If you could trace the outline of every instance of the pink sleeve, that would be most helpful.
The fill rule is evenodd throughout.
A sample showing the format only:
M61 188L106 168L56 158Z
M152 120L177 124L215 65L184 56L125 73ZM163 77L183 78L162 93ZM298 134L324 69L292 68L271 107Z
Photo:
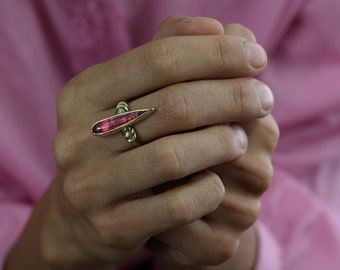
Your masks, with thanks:
M258 254L256 266L256 269L265 270L278 270L282 269L281 266L281 250L277 241L272 233L262 221L258 221L255 226L257 231L258 241Z
M269 49L269 66L261 77L273 89L276 100L274 115L278 122L281 130L281 137L273 159L274 163L275 173L271 188L264 196L261 217L257 226L259 238L259 253L257 269L262 270L278 269L283 270L340 270L340 124L340 88L339 84L340 64L340 37L337 33L340 22L340 1L334 0L327 1L316 0L304 2L287 28L284 35L274 48Z
M299 184L295 179L278 169L275 178L274 182L270 190L264 198L262 215L257 226L259 238L259 252L257 269L262 270L284 269L295 270L318 270L323 269L332 270L340 269L340 262L339 258L340 246L340 221L338 212L330 208L306 188Z
M45 47L46 40L43 36L39 24L38 10L31 2L1 1L0 6L0 88L0 121L1 125L0 134L0 269L2 269L6 257L10 249L18 238L27 221L34 206L46 189L55 174L55 167L51 153L51 142L56 130L55 107L56 88L60 86L59 75L51 61L50 53Z

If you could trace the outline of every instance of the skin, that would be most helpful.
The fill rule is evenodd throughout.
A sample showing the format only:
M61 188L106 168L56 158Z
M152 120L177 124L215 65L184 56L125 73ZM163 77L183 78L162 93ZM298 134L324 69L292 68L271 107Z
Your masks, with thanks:
M114 265L135 257L145 245L153 253L161 269L205 269L214 264L219 269L252 269L256 256L256 235L252 225L259 214L261 194L269 187L272 171L270 159L278 138L278 129L270 114L273 104L271 92L264 84L250 77L260 73L266 66L265 52L255 42L253 34L244 27L237 25L222 26L219 22L208 18L191 19L173 15L164 21L157 32L153 41L106 62L89 68L74 78L62 90L57 99L58 117L58 133L54 141L54 152L58 172L49 189L37 205L22 235L8 256L7 269L114 269ZM134 148L119 134L101 138L90 135L89 128L93 122L113 114L113 109L120 100L128 100L131 109L155 107L156 111L151 117L135 126L142 146ZM259 49L250 54L246 44Z
M160 254L159 260L156 260L157 269L180 269L205 269L209 270L228 269L254 269L256 263L257 247L257 240L255 228L252 226L241 234L235 253L231 256L227 255L228 259L224 262L215 266L195 265L184 266L169 261L169 248L167 245L164 253L164 245L156 244L153 252ZM271 116L268 116L262 119L257 119L250 122L239 123L247 132L249 143L248 149L244 156L236 161L228 164L223 164L213 169L225 178L230 177L226 172L234 169L233 167L237 164L236 168L248 171L254 174L252 178L246 177L250 180L255 179L256 175L259 171L254 169L255 167L250 171L250 164L256 165L256 160L262 159L256 151L263 147L266 140L271 140L272 144L268 144L265 148L270 152L275 144L279 133ZM161 24L155 37L160 38L172 35L189 35L191 30L193 35L208 35L221 34L237 36L244 38L251 41L256 41L254 34L248 29L241 25L237 24L230 24L223 26L216 20L208 18L194 18L190 20L191 26L187 24L189 19L182 16L171 16ZM230 214L230 210L227 212L219 210L215 211L214 215L210 214L221 221L221 217L228 217ZM270 178L271 168L267 170L268 176L262 175L257 175L259 181L262 177L263 183ZM253 142L261 144L251 149ZM235 198L238 200L243 200L242 195ZM168 237L177 240L177 235ZM207 239L203 237L205 245ZM238 190L232 193L237 194ZM201 239L201 235L196 237ZM232 175L240 174L238 172ZM262 186L265 190L266 186ZM187 238L183 238L187 241Z

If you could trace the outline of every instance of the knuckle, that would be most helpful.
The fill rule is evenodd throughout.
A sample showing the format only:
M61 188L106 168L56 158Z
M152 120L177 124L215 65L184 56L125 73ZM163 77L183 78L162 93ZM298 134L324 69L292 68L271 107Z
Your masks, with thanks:
M228 260L232 257L233 253L226 249L222 250L222 248L223 247L219 246L218 247L215 252L216 252L215 254L210 257L209 261L203 263L213 266L215 266L219 265Z
M216 132L215 135L216 136L220 146L220 149L224 149L221 162L227 162L232 160L240 156L245 150L246 149L241 148L238 139L229 132L223 127L224 129L219 132ZM227 155L224 153L228 153Z
M183 175L183 169L181 165L183 158L180 149L172 142L170 138L165 138L161 140L160 139L160 143L157 148L154 152L154 156L152 159L153 167L156 167L160 172L162 176L166 179L176 179Z
M265 116L267 117L262 118L261 127L261 129L265 131L268 136L272 139L277 140L279 136L279 129L275 120L273 116L271 115Z
M261 170L258 171L256 177L255 175L256 178L254 182L256 185L256 190L261 194L265 192L270 186L272 177L273 177L273 167L271 163L272 162L265 162L261 165Z
M179 196L175 196L177 197L172 197L172 199L166 202L165 201L165 206L164 206L171 219L177 225L184 225L189 223L192 222L195 216L195 203L193 203L189 202L186 198Z
M229 237L218 236L220 237L217 239L215 247L216 247L216 250L214 250L214 255L210 263L212 265L218 265L228 260L232 257L235 252L236 248L236 244L231 241Z
M75 137L74 136L70 136L67 134L61 132L59 133L58 133L54 139L53 144L53 148L54 158L56 162L58 168L62 169L66 169L67 168L72 164L74 163L76 157L79 150L76 143L74 143L75 139Z
M262 108L263 106L258 96L258 90L254 91L256 86L256 80L247 78L239 78L237 79L233 79L229 81L227 87L231 90L228 93L228 97L230 101L230 107L226 109L228 113L232 112L234 116L236 121L246 121L251 120L255 118L259 119L263 119L268 116L268 112Z
M226 201L221 205L228 214L232 218L234 226L243 231L251 227L258 218L260 212L261 206L261 201L257 198L252 198L249 197L245 198L236 198L230 199Z
M271 157L266 154L259 154L255 158L254 156L250 157L244 157L243 160L244 165L239 169L242 171L243 177L242 175L243 183L247 189L257 194L261 194L265 192L270 186L273 175L273 167L271 161Z
M177 66L176 53L174 53L169 41L172 38L163 38L165 39L160 39L152 41L145 51L143 57L148 69L151 68L154 72L154 76L157 76L166 74L170 76L177 70Z
M225 188L223 183L220 178L217 174L213 174L208 180L207 178L207 186L210 190L211 194L213 194L213 196L211 196L213 208L213 209L210 210L215 210L217 207L223 200L225 196Z
M278 125L271 114L264 119L266 120L264 125L263 130L265 133L267 140L266 140L268 143L268 147L271 153L275 148L276 146L280 135L280 131Z
M63 184L62 189L65 196L75 209L81 213L85 215L93 210L95 206L94 202L95 202L94 198L98 197L98 190L95 184L92 182L87 181L85 174L89 172L80 172L79 170L75 170L65 175Z
M112 223L108 221L106 217L104 219L101 215L97 215L89 218L88 218L90 222L96 233L98 239L100 243L106 246L109 246L113 244L113 243L118 246L122 245L124 242L124 238L123 234L125 233L119 234L114 234L113 231L118 229Z
M57 134L53 141L53 148L54 158L56 162L58 168L63 170L71 167L78 163L78 159L81 155L82 145L86 145L86 140L84 136L79 135L77 131L69 130L68 131L60 132Z
M241 222L241 228L243 229L247 229L253 225L258 218L260 211L261 207L261 203L260 200L256 199L257 200L253 200L253 202L244 207L243 216L243 222Z
M224 36L217 36L212 39L212 57L214 58L217 70L221 71L221 75L225 77L226 71L229 77L232 77L241 73L245 73L248 68L245 60L244 62L244 53L240 49L240 38L233 36L222 35Z
M213 39L212 40L213 55L216 60L216 64L219 69L225 71L234 61L233 51L231 45L225 37L217 37Z
M192 97L190 97L185 88L184 84L180 84L175 87L170 87L168 92L166 91L159 102L162 105L158 107L161 108L160 115L162 121L166 121L173 124L178 125L178 123L187 123L190 118L188 114L191 109L192 105Z
M123 229L124 228L119 228L110 222L108 222L106 218L98 218L93 220L92 221L93 227L94 227L97 233L99 241L104 245L109 246L125 247L127 248L129 244L128 243L127 237Z
M102 244L107 246L124 248L129 249L134 247L138 245L137 240L134 239L133 235L127 226L126 222L126 208L121 205L116 205L116 208L112 210L108 216L107 212L101 212L88 218L90 222L96 233L98 239Z
M251 102L249 105L249 93L248 89L244 83L240 80L233 80L233 87L231 93L231 100L233 101L232 106L232 110L236 112L238 112L237 113L241 119L246 117L251 113L253 108L252 109Z

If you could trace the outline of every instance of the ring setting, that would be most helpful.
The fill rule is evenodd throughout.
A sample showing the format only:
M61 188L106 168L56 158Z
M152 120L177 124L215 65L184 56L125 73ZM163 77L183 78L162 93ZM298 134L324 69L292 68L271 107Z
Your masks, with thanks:
M135 129L133 125L138 123L150 116L155 110L155 108L142 109L130 111L127 103L123 101L118 103L116 110L114 115L107 118L102 119L94 123L91 128L91 133L96 136L104 136L111 135L116 133L121 132L122 134L129 143L136 144L138 145L137 136Z

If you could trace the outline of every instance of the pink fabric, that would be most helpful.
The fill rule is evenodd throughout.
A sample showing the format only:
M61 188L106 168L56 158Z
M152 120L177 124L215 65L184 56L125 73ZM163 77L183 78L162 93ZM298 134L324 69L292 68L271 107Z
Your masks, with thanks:
M340 105L340 88L338 82L340 71L340 36L337 29L340 23L340 0L256 0L247 2L236 0L174 0L168 1L146 0L97 0L23 1L3 0L0 4L0 231L0 263L4 261L7 252L20 233L33 207L54 177L55 170L51 150L51 142L56 131L55 99L58 91L73 75L90 65L106 60L150 39L158 24L165 16L176 13L194 16L212 16L224 23L241 22L254 31L259 41L268 51L270 60L268 68L260 77L270 85L276 97L275 115L281 128L281 140L274 156L275 174L272 186L263 199L263 210L258 224L259 252L257 270L295 270L340 269Z

